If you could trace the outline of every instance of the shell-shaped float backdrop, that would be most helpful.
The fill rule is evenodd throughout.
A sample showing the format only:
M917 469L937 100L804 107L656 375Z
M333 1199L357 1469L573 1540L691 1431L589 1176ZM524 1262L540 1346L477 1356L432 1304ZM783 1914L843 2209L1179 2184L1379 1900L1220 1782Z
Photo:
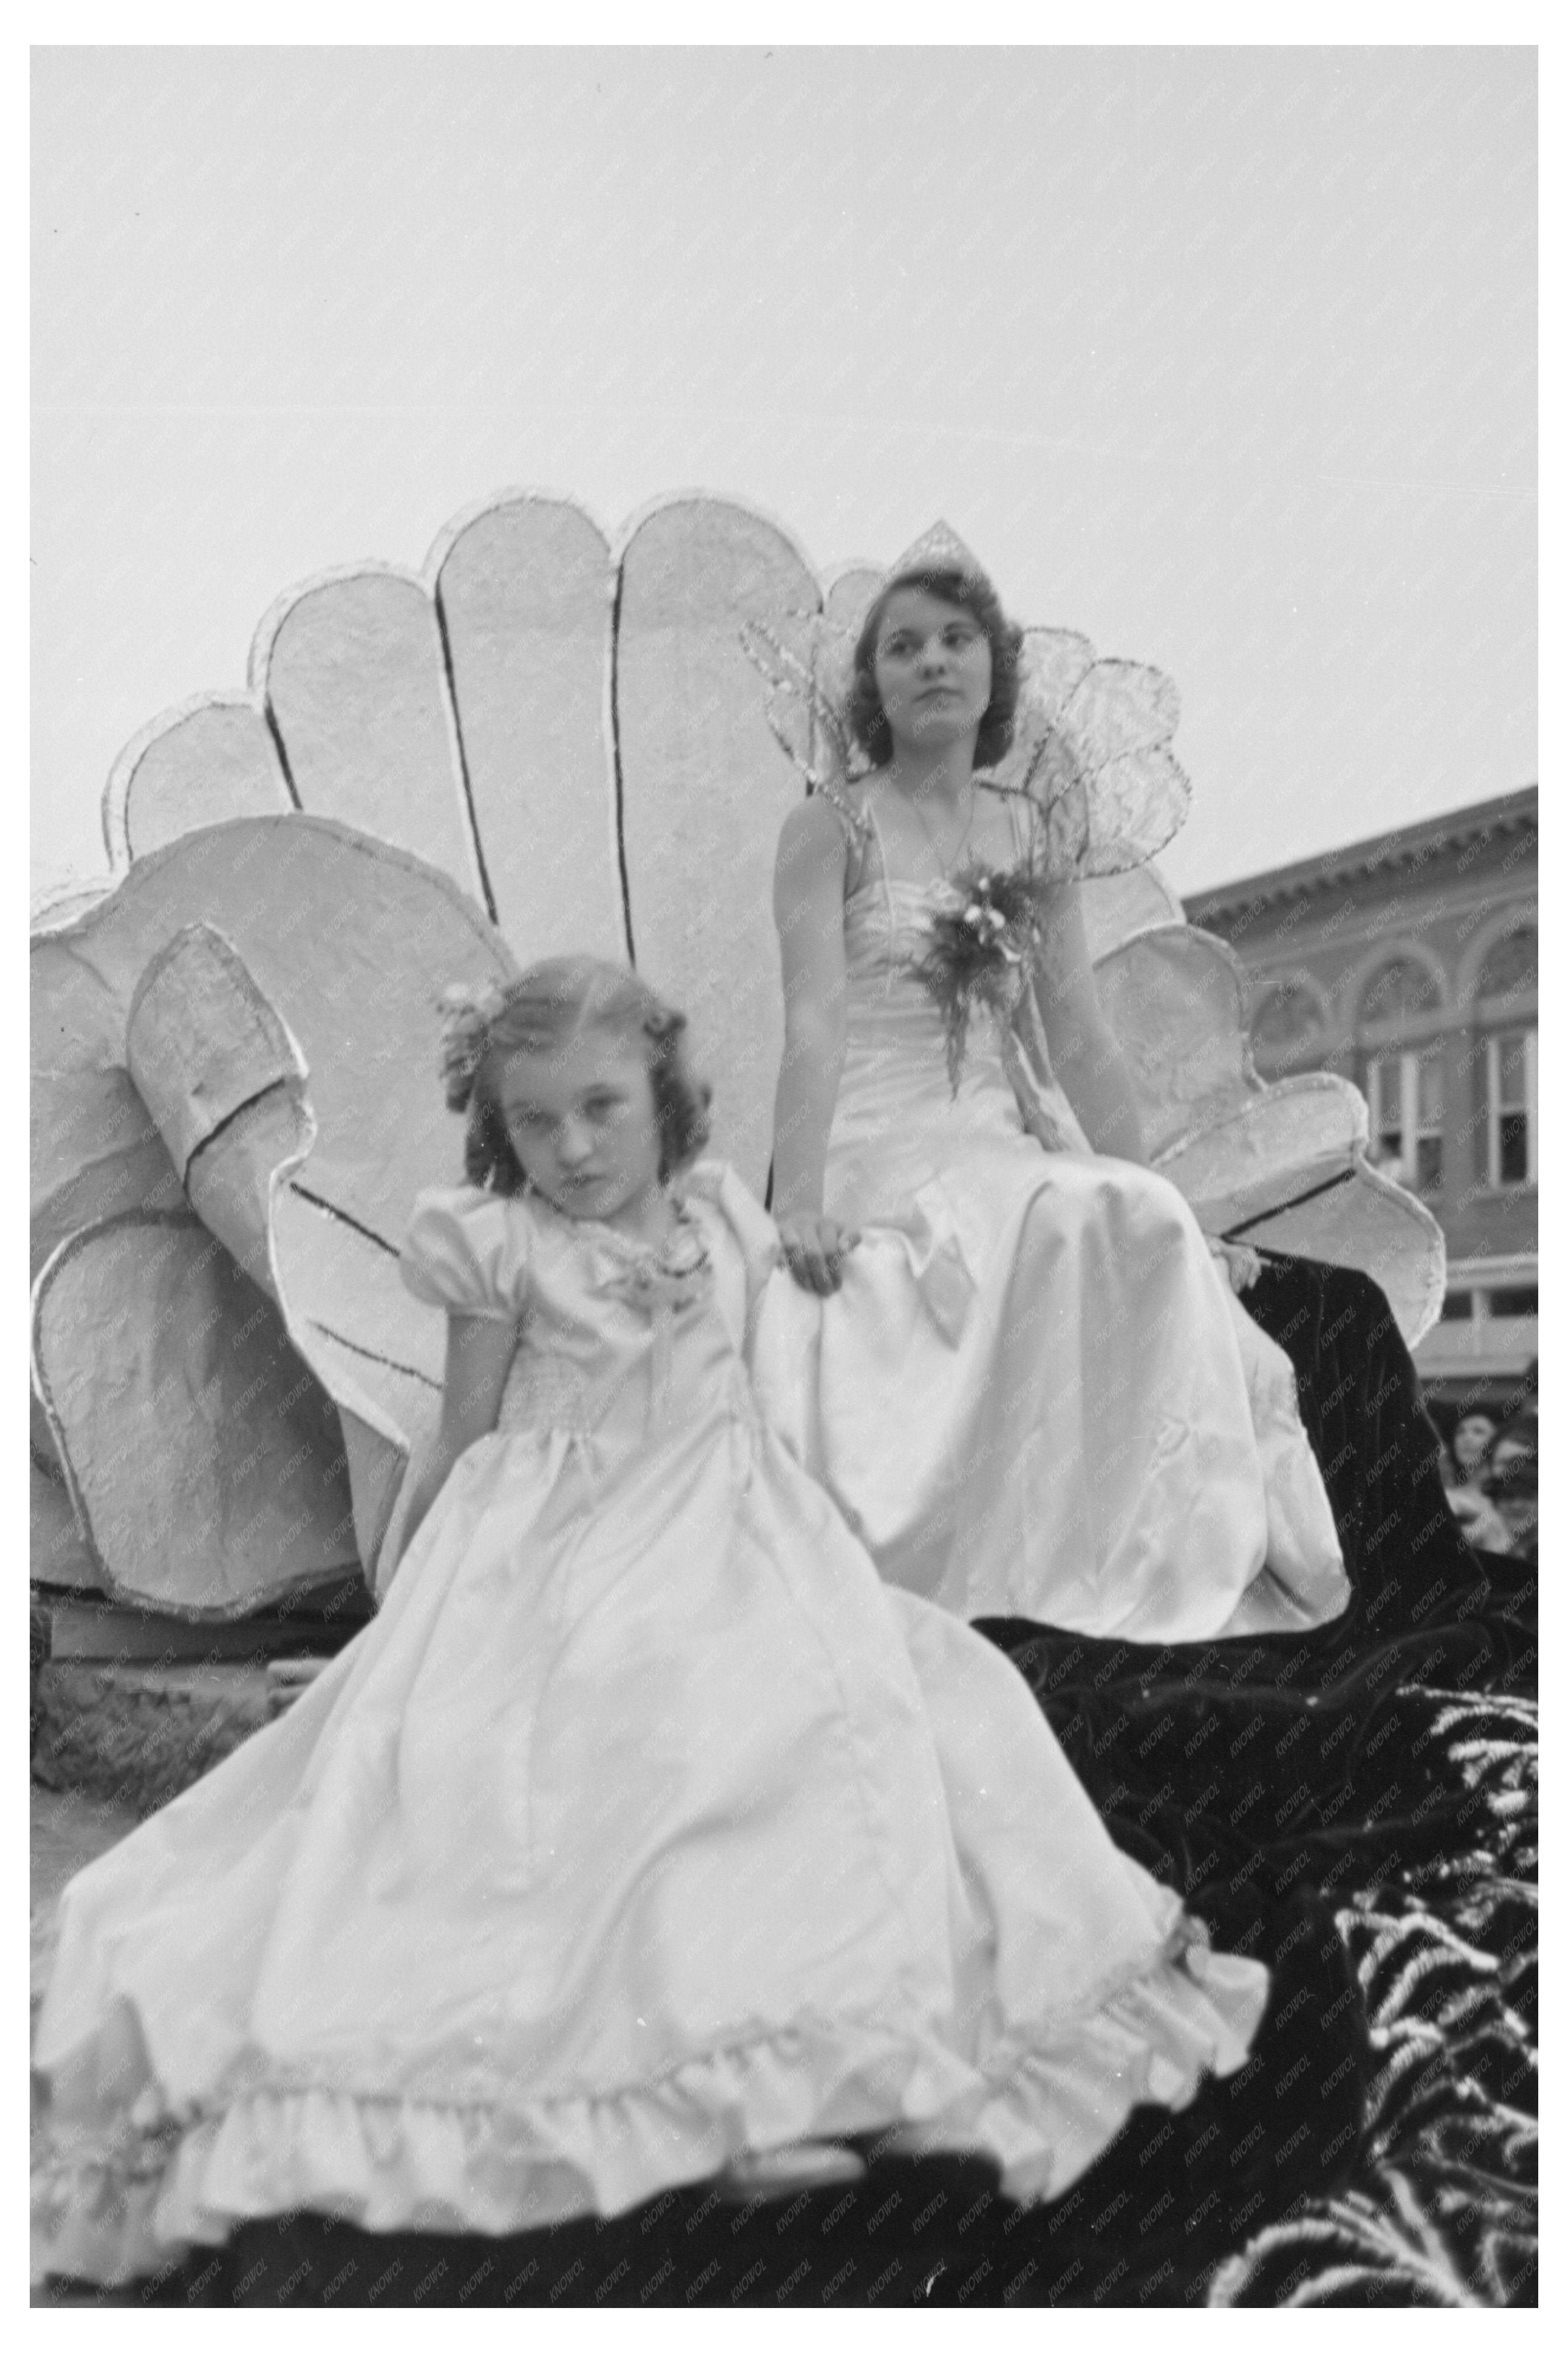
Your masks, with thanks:
M202 695L151 723L116 762L103 804L113 882L56 904L33 934L34 1577L193 1616L233 1617L359 1563L373 1583L409 1458L437 1410L445 1326L400 1286L396 1251L416 1191L459 1177L461 1133L437 1084L437 991L569 949L632 961L690 1017L694 1060L716 1081L714 1147L763 1187L784 1013L769 904L777 827L804 786L747 638L789 644L815 624L853 626L878 582L864 565L823 581L783 528L741 503L696 494L659 501L611 540L573 501L518 491L492 497L444 531L419 575L371 564L313 580L282 597L258 630L247 691ZM1416 1201L1365 1165L1366 1107L1343 1081L1318 1075L1263 1087L1250 1069L1239 971L1146 864L1084 884L1103 998L1130 1057L1152 1149L1210 1227L1373 1271L1412 1342L1437 1312L1441 1235ZM1071 631L1033 632L1035 687L1087 741L1103 700L1102 755L1116 759L1116 670ZM1168 737L1175 706L1142 698Z

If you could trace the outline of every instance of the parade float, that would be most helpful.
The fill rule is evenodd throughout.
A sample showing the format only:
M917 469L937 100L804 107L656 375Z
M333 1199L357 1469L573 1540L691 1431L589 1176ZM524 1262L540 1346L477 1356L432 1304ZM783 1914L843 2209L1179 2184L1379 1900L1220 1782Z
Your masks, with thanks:
M443 531L420 573L369 563L310 580L280 598L257 631L247 688L200 695L151 723L116 762L103 799L110 879L41 909L33 928L32 1444L36 1775L147 1807L233 1746L374 1609L407 1468L437 1409L444 1325L397 1281L397 1250L415 1195L458 1174L459 1138L435 1082L440 994L570 948L632 961L690 1014L694 1059L720 1077L713 1146L763 1193L784 1013L768 907L777 826L825 759L811 684L863 614L879 574L865 564L820 575L784 529L740 502L696 494L658 501L611 538L573 501L522 491L490 497ZM1371 2301L1508 2302L1533 2260L1522 2200L1533 2063L1529 1875L1532 1587L1477 1569L1444 1507L1408 1354L1441 1309L1442 1235L1426 1208L1368 1163L1366 1105L1346 1081L1321 1072L1265 1085L1251 1068L1242 976L1227 947L1187 923L1153 857L1185 811L1171 682L1058 627L1029 630L1033 746L1017 783L1059 830L1078 823L1075 780L1129 763L1170 819L1162 839L1079 845L1100 995L1131 1066L1152 1160L1183 1189L1207 1231L1261 1248L1269 1271L1247 1303L1291 1354L1358 1595L1345 1623L1304 1641L1207 1645L1196 1658L995 1624L1120 1841L1288 1974L1293 1939L1319 1957L1297 2054L1268 2093L1196 2242L1179 2200L1131 2272L1225 2302L1333 2301L1325 2275L1373 2283ZM929 2302L1008 2262L1037 2300L1086 2301L1097 2258L1079 2223L1042 2253L985 2223L921 2274ZM1348 2007L1320 2031L1318 1994L1338 1971ZM710 2293L732 2299L728 2253Z
M233 1620L358 1567L371 1590L403 1472L439 1385L441 1324L397 1283L395 1254L416 1192L453 1176L456 1139L431 1082L442 983L479 984L568 948L631 959L690 1013L697 1059L720 1075L715 1148L763 1191L783 1007L768 907L776 826L812 773L811 699L780 691L852 632L878 579L865 565L821 580L781 528L732 501L675 498L639 514L613 544L576 505L523 492L492 499L444 532L419 575L368 565L310 582L279 600L257 632L247 691L202 695L151 723L117 761L103 803L112 881L93 896L46 909L33 935L36 1579L190 1620ZM1442 1236L1426 1208L1366 1162L1366 1106L1349 1082L1323 1072L1264 1085L1251 1070L1241 976L1229 949L1189 925L1146 852L1146 836L1079 848L1101 998L1130 1059L1152 1162L1187 1194L1206 1229L1371 1273L1413 1346L1441 1304ZM1024 778L1059 832L1076 822L1085 772L1160 771L1156 839L1185 814L1171 683L1060 628L1028 632L1030 693L1054 754Z

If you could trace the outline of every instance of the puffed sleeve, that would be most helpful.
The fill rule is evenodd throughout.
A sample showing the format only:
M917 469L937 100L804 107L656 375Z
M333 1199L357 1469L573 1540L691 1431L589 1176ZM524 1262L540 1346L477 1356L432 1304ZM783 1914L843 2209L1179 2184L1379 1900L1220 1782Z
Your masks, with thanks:
M426 1190L417 1198L401 1256L400 1270L405 1285L418 1300L457 1314L516 1322L521 1318L527 1304L530 1223L523 1203L474 1187Z

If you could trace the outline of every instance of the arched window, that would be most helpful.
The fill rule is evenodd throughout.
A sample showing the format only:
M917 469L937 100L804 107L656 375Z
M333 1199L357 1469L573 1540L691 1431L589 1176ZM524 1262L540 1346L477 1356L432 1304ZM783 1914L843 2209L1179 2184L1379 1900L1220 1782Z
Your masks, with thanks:
M1405 1047L1398 1039L1401 1026L1439 1009L1442 999L1438 980L1423 961L1407 955L1394 955L1376 969L1363 987L1358 1010L1358 1028L1365 1034L1363 1058L1363 1083L1370 1112L1373 1164L1415 1191L1433 1191L1441 1187L1443 1173L1444 1065L1441 1039Z
M1378 968L1364 985L1359 1008L1359 1022L1365 1027L1395 1023L1438 1008L1442 996L1436 977L1424 964L1410 956L1395 956Z
M1478 999L1519 999L1536 993L1538 986L1538 935L1534 925L1525 925L1505 934L1489 946L1478 974L1475 993Z
M1261 1070L1271 1074L1317 1065L1322 1059L1326 1026L1321 1007L1313 992L1297 983L1285 980L1268 989L1253 1012L1250 1033L1254 1055Z

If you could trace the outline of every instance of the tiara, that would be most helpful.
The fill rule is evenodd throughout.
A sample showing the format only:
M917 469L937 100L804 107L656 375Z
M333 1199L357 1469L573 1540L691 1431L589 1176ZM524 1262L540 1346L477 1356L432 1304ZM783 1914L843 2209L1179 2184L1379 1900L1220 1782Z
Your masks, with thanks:
M967 580L988 582L989 575L945 520L939 519L900 556L883 575L883 587L913 572L952 571Z

